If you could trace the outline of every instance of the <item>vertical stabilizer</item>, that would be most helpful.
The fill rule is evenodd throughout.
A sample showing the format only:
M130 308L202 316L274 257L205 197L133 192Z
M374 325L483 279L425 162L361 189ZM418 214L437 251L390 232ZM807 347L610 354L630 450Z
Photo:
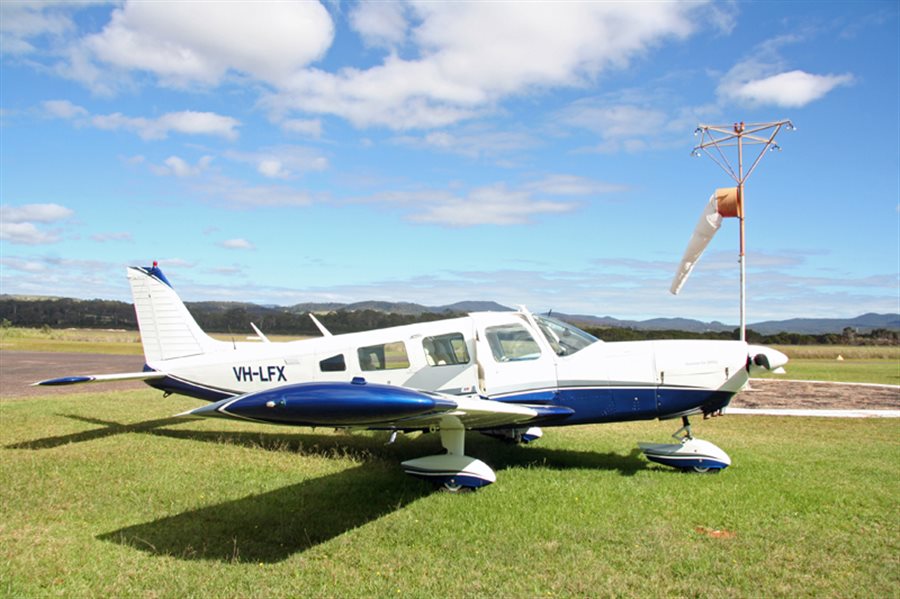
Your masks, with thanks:
M197 355L216 350L221 343L211 338L201 330L158 266L154 263L154 267L128 267L127 273L132 293L146 361L150 363L161 360Z

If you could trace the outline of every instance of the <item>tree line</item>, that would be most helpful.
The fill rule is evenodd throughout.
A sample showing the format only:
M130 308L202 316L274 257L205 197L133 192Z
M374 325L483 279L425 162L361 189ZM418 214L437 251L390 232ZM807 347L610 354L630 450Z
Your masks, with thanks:
M861 333L848 326L840 333L808 334L781 332L776 334L764 335L750 329L745 330L747 343L765 345L900 345L900 332L887 329L875 329L867 333ZM738 340L740 336L740 329L736 327L733 331L711 332L693 332L674 330L641 330L630 328L602 328L586 327L585 330L603 341L632 341L666 339Z
M54 328L91 328L137 330L136 315L132 304L121 301L60 299L24 299L0 297L0 322L5 326L39 328L47 326ZM234 304L210 302L199 302L185 304L199 326L206 332L244 334L251 334L251 322L265 333L304 336L317 336L321 334L306 312L299 313L249 304ZM435 320L461 315L453 313L426 313L414 316L367 310L339 310L316 316L328 330L335 334L382 328Z
M138 330L133 305L125 302L106 300L44 299L27 299L0 297L0 322L3 326L67 328L100 328ZM301 313L255 305L213 302L198 302L185 304L202 329L209 332L244 335L252 332L249 323L253 323L265 333L304 336L319 336L319 332L306 312ZM894 330L876 329L867 333L860 333L849 327L840 332L815 335L784 332L772 335L762 335L748 328L747 339L750 343L774 345L900 345L900 333ZM316 316L330 332L338 334L430 321L463 315L451 312L406 315L366 309L362 310L338 310ZM667 339L712 339L727 340L739 338L739 328L729 332L693 332L674 330L642 330L630 328L605 328L585 327L588 332L605 341L621 341Z

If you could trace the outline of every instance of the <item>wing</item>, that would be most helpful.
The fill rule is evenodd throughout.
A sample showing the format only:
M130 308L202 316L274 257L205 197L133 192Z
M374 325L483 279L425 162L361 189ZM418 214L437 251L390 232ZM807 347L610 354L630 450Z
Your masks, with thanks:
M40 381L32 384L32 386L58 386L88 383L95 383L136 380L149 380L167 377L166 373L157 371L147 371L145 372L106 374L82 375L56 378Z
M305 426L349 427L411 430L441 427L442 420L454 416L466 429L495 428L564 418L574 413L571 409L558 406L537 406L505 403L472 396L452 396L433 392L419 391L397 386L368 383L358 377L352 382L329 382L293 384L262 391L240 395L184 412L179 415L234 418L271 423Z

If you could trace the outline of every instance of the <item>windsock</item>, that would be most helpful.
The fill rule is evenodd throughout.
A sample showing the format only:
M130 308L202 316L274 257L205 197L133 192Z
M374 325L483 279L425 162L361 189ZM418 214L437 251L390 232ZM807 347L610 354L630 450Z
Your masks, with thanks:
M678 269L673 280L670 290L672 294L677 295L683 286L700 257L715 234L719 230L723 218L730 217L743 218L742 202L737 187L717 188L703 211L685 251Z

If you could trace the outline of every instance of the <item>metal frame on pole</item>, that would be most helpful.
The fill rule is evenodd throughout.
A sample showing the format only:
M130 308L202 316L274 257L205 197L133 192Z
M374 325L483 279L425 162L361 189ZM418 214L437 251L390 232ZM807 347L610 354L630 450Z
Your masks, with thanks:
M740 275L740 340L746 341L746 263L745 240L745 207L744 184L759 164L766 151L782 149L773 141L783 126L794 131L794 127L789 119L775 122L746 124L742 122L731 125L699 125L695 131L695 135L701 135L701 143L693 148L692 155L699 156L704 152L737 183L738 215L740 222L740 251L739 255ZM744 145L758 145L762 147L745 175L743 166L743 153ZM724 148L737 147L737 172L733 167ZM710 150L715 149L715 154Z

